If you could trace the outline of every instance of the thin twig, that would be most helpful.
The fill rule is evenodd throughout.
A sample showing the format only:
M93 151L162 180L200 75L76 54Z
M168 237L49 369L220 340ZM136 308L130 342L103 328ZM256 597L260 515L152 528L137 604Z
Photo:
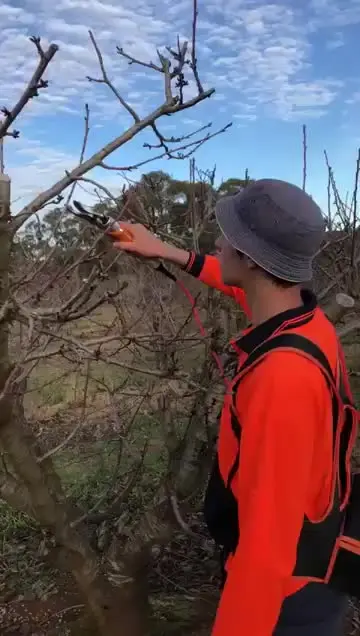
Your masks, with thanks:
M357 200L359 179L360 167L360 149L359 147L357 160L356 164L355 181L353 196L353 201L352 205L353 209L353 215L352 234L351 257L351 267L354 268L355 256L356 239L357 231Z
M202 145L207 141L219 135L225 133L232 125L232 121L221 129L211 134L207 134L204 138L175 148L170 151L168 150L151 158L130 166L110 166L102 161L99 166L107 170L112 170L122 172L132 171L149 163L162 158L166 157L173 159L182 160L190 156ZM184 154L183 151L190 149L190 152ZM178 152L178 156L173 154Z
M333 228L332 229L332 224L331 203L331 178L330 171L328 171L327 192L327 212L328 220L327 218L328 231L331 232Z
M163 69L152 62L152 61L148 63L142 61L126 53L122 47L117 46L116 49L118 54L123 57L129 61L129 65L136 64L156 71L162 73Z
M204 90L201 83L197 67L196 48L197 19L198 15L197 0L193 0L193 14L192 37L192 59L191 66L199 94L203 94Z
M182 517L177 499L176 494L171 494L169 498L170 500L172 510L176 520L179 526L186 534L198 539L202 538L201 535L194 532L192 530L184 520Z
M96 237L85 253L83 253L77 258L75 262L72 262L72 256L69 256L65 261L62 268L57 271L52 278L49 279L40 290L35 291L26 298L25 302L28 302L35 297L39 300L47 290L51 288L58 279L64 277L68 277L72 271L74 271L93 251L103 238L105 234L99 231ZM115 205L119 214L115 217L118 221L122 214L126 212L127 204L121 206L118 199L114 197L110 191L106 187L94 180L85 177L81 177L75 181L89 183L102 190ZM38 271L41 271L41 266L30 279L26 278L17 285L19 286L28 283L35 277ZM86 231L86 227L84 225L84 232Z
M89 107L87 103L85 103L84 129L84 133L82 145L80 153L79 163L80 165L84 162L85 153L88 141L90 129L90 114ZM71 187L66 203L65 207L69 204L73 195L74 191L76 187L76 182L74 182Z
M140 119L134 109L127 103L113 84L110 80L107 74L104 63L102 54L98 46L94 36L91 30L89 30L89 35L97 56L99 64L102 74L102 79L95 79L89 76L86 78L91 82L95 82L102 83L106 84L116 97L120 103L134 119L135 123L139 123Z
M212 128L212 122L209 122L192 132L182 136L178 137L174 137L166 138L158 129L155 124L152 127L154 131L160 142L159 144L144 143L143 147L150 149L155 149L164 148L168 153L169 147L165 144L170 143L180 143L191 138L207 129Z
M79 424L73 428L69 435L61 442L38 458L36 459L39 464L51 457L63 449L86 423L86 408L88 392L89 384L89 378L91 361L87 359L86 369L87 369L86 373L84 391L83 395L82 410Z
M334 200L337 211L340 217L342 223L345 230L349 229L349 220L347 212L346 207L340 196L336 183L333 170L329 162L328 156L326 150L324 150L324 154L329 176L331 186L334 196Z
M306 191L307 167L307 132L306 125L303 125L303 190Z
M23 279L18 285L28 284L30 282L36 277L47 267L49 262L58 249L56 243L42 262L40 265L33 269L35 270ZM79 163L82 164L85 155L90 129L90 113L88 104L85 104L84 129L83 141L80 153ZM54 233L58 229L63 219L64 213L66 212L66 208L69 204L74 193L77 184L76 180L72 185L63 210L59 215L59 218L54 229ZM59 204L63 198L61 195L58 195L58 200L51 201L43 206L44 207L52 203ZM81 241L81 236L79 236L78 243Z

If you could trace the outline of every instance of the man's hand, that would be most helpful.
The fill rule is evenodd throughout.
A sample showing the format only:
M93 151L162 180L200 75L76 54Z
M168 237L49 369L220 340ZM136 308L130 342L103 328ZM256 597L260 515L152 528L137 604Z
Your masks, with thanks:
M130 241L114 242L114 247L121 250L139 257L150 259L163 259L180 266L185 266L189 258L189 252L164 242L151 232L142 224L134 224L126 222L121 222L121 227L132 234L134 240Z
M127 231L132 235L133 239L132 241L128 241L114 242L114 247L141 257L151 259L158 258L162 258L164 253L164 243L152 233L142 224L134 224L126 222L121 222L121 228L126 231Z

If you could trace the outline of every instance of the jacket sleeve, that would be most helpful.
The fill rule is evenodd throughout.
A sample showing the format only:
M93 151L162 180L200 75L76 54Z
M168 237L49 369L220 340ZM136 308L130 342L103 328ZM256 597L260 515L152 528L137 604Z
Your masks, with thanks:
M311 361L291 352L274 352L241 383L241 406L238 395L236 399L237 410L242 420L241 455L237 482L240 536L237 549L227 566L228 575L219 605L212 636L271 636L276 626L285 595L285 585L289 583L296 562L297 546L309 497L315 439L319 439L319 425L324 429L325 412L330 401L325 381L320 371ZM331 418L328 432L321 430L324 450L330 447L324 442L331 434ZM248 400L244 399L246 382ZM331 467L331 452L328 460Z
M232 297L241 307L248 317L250 316L250 310L247 302L245 293L243 289L226 285L222 282L220 264L216 256L207 255L203 256L191 251L188 262L184 269L186 272L197 278L205 284L220 291L225 294Z

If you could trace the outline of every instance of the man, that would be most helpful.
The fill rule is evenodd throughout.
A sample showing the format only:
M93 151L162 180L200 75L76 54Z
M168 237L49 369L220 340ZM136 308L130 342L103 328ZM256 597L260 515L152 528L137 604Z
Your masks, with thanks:
M330 392L323 373L313 361L293 351L273 350L237 384L234 380L234 401L231 409L226 397L221 415L216 464L208 486L205 507L210 532L226 548L226 575L212 636L340 636L347 599L311 576L300 576L299 543L304 521L320 522L331 505L333 481L333 417ZM231 343L238 355L238 370L261 343L284 331L305 336L318 346L325 355L335 376L338 362L338 344L335 329L318 306L313 293L301 288L312 278L312 262L322 243L324 232L324 221L320 209L308 195L294 185L274 179L265 179L254 182L238 194L220 199L215 213L222 237L217 242L218 256L203 256L177 248L161 241L140 225L129 225L134 237L133 243L118 243L117 247L139 256L166 260L179 266L205 283L233 297L242 307L251 320L251 327Z

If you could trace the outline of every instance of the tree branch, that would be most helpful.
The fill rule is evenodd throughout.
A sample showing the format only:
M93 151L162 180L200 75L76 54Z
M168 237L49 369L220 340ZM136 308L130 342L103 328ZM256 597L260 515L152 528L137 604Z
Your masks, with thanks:
M107 170L112 170L122 172L127 172L135 170L145 165L154 161L165 157L166 156L170 159L182 160L189 157L192 154L202 145L209 140L219 135L225 133L232 125L232 121L221 129L211 134L209 133L199 140L168 150L168 149L157 155L148 159L129 166L120 166L122 167L110 166L102 161L99 166ZM183 151L190 150L190 152L184 154ZM173 154L177 152L177 156ZM208 127L207 125L202 128ZM185 140L188 137L184 137Z
M184 103L171 106L164 104L160 106L138 123L136 123L121 135L107 144L101 149L92 155L88 160L77 166L65 176L51 187L37 196L32 202L25 206L19 214L13 218L12 228L15 233L35 212L41 209L46 203L59 194L76 180L94 168L101 165L104 159L116 150L126 144L140 132L164 115L182 111L192 107L210 96L214 93L214 89L210 89L202 94L198 95ZM200 143L205 143L205 139Z
M353 195L352 208L353 206L352 214L353 212L352 233L351 258L351 267L354 268L355 258L356 237L357 233L357 218L358 196L359 175L360 171L360 149L359 147L357 161L356 163L355 180Z
M96 82L106 84L116 97L120 103L127 111L133 118L136 123L140 122L140 118L132 107L126 102L110 80L107 74L101 52L98 46L92 31L89 31L89 35L97 56L99 64L102 74L102 79L95 79L89 76L86 78L91 82Z
M304 191L306 190L307 170L307 130L306 125L303 125L303 186L302 186Z
M197 67L196 48L197 19L198 15L197 0L194 0L193 5L193 15L192 38L192 60L190 65L194 75L195 80L198 90L199 94L203 94L204 90L201 83Z
M126 53L122 47L117 46L116 49L118 54L123 57L129 61L129 65L136 64L156 71L162 73L163 71L162 67L160 67L156 65L152 62L147 63L137 59L130 55Z
M31 99L38 96L38 91L43 88L47 88L48 83L42 79L42 77L49 64L57 52L59 47L55 44L51 44L45 52L40 43L40 38L34 36L28 39L36 46L40 59L37 67L28 85L19 100L10 112L6 107L1 110L5 116L4 121L0 123L0 139L9 134L9 129L11 125L16 119L28 102Z

